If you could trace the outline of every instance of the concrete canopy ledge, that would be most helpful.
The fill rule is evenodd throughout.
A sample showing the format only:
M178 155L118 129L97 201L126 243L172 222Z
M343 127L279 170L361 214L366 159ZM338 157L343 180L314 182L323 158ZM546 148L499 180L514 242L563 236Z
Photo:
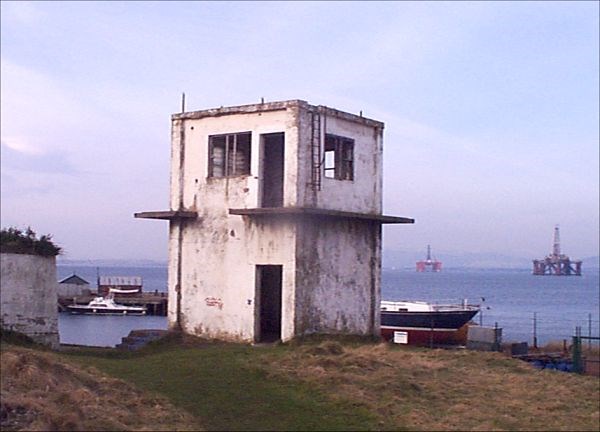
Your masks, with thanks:
M232 215L253 216L266 216L289 215L312 216L317 216L334 218L357 219L366 220L372 222L384 224L409 224L414 223L414 219L404 217L390 216L376 214L360 213L332 210L303 207L273 207L271 208L230 209L228 213Z
M192 219L197 217L198 213L194 211L174 210L168 210L164 211L153 211L133 213L135 218L152 219L172 220L177 219Z

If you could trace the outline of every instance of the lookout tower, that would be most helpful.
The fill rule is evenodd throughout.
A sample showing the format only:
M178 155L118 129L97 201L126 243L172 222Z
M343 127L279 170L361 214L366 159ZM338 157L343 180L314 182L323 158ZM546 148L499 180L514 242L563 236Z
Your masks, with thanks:
M198 336L248 342L283 340L312 333L336 333L379 335L380 314L381 224L414 223L413 219L382 215L382 151L383 123L323 106L313 106L300 99L179 113L172 116L170 210L136 213L135 218L169 219L169 325Z

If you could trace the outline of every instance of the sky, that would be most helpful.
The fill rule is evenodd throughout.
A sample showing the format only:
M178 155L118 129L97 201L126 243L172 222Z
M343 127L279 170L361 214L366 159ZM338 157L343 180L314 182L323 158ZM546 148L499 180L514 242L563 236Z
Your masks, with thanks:
M384 214L416 218L416 224L384 227L384 250L425 251L428 243L437 252L494 253L538 259L551 252L554 225L560 225L563 252L575 258L599 255L599 194L599 2L58 2L0 2L1 15L1 226L31 227L40 234L51 233L67 259L167 259L167 222L133 219L133 212L168 209L169 196L170 115L180 110L182 92L186 92L186 107L189 111L267 101L299 99L384 121Z

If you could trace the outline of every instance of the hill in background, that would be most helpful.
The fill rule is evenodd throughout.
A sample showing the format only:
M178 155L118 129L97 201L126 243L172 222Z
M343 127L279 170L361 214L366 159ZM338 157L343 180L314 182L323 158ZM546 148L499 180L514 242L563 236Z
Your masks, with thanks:
M443 262L443 268L483 268L530 269L532 265L532 257L522 257L491 253L476 253L442 252L433 256ZM114 259L65 259L58 256L57 265L92 267L167 267L167 261L139 259L120 260ZM425 252L390 250L383 250L383 268L414 268L416 261L425 259ZM600 269L600 256L582 258L574 257L583 261L583 269Z
M532 260L536 257L523 257L493 253L472 253L450 252L433 253L431 257L443 262L443 268L495 268L518 269L531 269L532 265ZM417 261L426 259L426 253L422 252L391 250L384 250L383 255L383 268L414 268ZM600 256L582 258L572 257L583 261L583 269L600 269Z

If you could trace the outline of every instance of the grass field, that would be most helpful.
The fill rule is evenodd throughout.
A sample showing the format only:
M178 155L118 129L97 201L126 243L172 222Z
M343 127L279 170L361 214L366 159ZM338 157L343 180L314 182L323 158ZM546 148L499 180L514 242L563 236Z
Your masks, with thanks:
M159 345L140 355L107 356L103 357L78 354L75 358L83 363L92 365L115 376L134 383L140 388L167 396L174 404L197 416L207 430L368 430L377 424L377 416L369 412L367 407L342 398L338 400L328 397L327 392L293 377L288 378L282 375L275 377L269 375L269 368L260 363L269 360L269 355L279 355L290 348L284 347L252 347L245 345L196 342L192 340L186 343L174 342Z
M1 352L1 380L0 431L67 431L74 430L85 431L102 430L107 431L130 430L162 431L181 430L198 430L201 426L196 417L170 403L167 398L141 391L131 384L111 377L96 370L91 370L65 360L62 355L37 349L3 345Z
M76 364L83 368L93 367L116 378L132 384L148 398L160 398L195 418L195 427L211 430L600 430L599 410L600 384L598 378L552 371L539 371L520 361L495 353L419 349L393 346L366 341L319 339L282 345L253 346L219 343L208 343L192 338L175 337L154 344L136 353L125 353L112 350L81 350L51 355L70 365Z

